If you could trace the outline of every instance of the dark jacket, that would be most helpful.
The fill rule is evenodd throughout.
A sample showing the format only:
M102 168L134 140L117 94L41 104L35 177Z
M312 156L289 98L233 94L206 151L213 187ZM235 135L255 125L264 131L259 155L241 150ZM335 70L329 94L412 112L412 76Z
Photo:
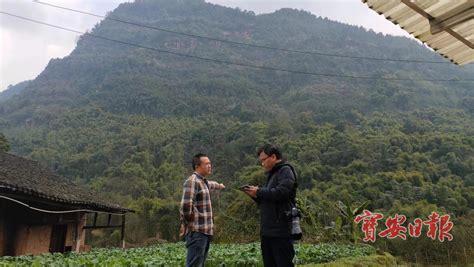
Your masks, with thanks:
M259 205L260 213L260 219L261 235L271 237L290 237L291 221L285 213L291 210L291 200L296 196L295 178L292 169L288 163L282 161L274 166L267 174L267 182L258 191L256 201Z

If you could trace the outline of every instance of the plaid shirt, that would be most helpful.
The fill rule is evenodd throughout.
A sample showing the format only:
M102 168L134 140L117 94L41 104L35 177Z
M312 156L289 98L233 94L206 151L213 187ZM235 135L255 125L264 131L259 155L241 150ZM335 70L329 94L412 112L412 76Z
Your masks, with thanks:
M209 235L213 235L213 218L210 191L221 189L221 185L216 182L207 180L196 172L194 172L185 182L183 186L183 192L180 209L181 222L187 225L188 231L200 232Z

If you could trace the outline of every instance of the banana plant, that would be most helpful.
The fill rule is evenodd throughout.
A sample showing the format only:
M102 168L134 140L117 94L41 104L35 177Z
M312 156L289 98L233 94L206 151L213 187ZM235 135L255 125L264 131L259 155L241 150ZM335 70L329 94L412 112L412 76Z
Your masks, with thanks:
M336 220L336 228L339 229L340 233L344 234L351 242L355 242L360 239L359 232L355 230L356 228L356 224L354 221L355 217L361 213L367 207L370 202L366 201L360 205L354 208L351 207L350 203L346 202L338 201L334 206L339 213L339 215Z

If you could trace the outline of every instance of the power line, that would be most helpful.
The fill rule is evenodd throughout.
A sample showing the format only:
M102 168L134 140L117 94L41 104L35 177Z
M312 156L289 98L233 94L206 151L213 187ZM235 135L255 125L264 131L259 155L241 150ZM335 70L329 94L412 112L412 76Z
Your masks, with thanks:
M263 45L259 45L240 42L216 38L194 34L175 31L171 30L137 23L118 19L100 15L75 9L65 7L34 0L36 3L52 7L69 11L88 15L104 19L113 21L144 28L190 37L227 43L262 49L304 54L332 57L369 60L382 61L388 61L408 63L417 63L440 64L451 64L451 62L441 61L412 60L404 59L391 59L370 57L354 56L335 54L300 50L281 48Z
M11 198L1 195L0 194L0 198L6 199L15 202L33 210L45 213L59 214L70 213L82 212L97 213L103 213L112 214L120 216L125 216L125 213L118 213L110 212L98 211L86 209L65 210L49 210L37 208L29 205L16 199Z
M231 65L260 69L285 72L289 73L309 75L342 78L362 79L371 80L405 81L421 81L444 82L474 82L474 79L455 80L453 79L418 79L396 78L385 78L369 77L357 76L334 74L329 74L292 70L261 66L241 63L221 60L185 54L164 50L118 40L96 35L90 33L86 33L63 27L39 21L6 12L0 10L0 14L2 14L14 17L28 21L71 32L117 43L125 45L128 45L153 51L163 53L210 62Z

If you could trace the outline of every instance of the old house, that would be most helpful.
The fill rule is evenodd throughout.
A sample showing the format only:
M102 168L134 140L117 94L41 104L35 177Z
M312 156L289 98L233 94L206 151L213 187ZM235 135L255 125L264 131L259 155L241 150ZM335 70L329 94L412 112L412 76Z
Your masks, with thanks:
M118 227L121 231L123 240L125 221L125 215L129 210L102 200L98 195L78 187L62 177L41 166L36 162L0 151L0 256L12 256L30 254L35 255L50 252L83 251L85 246L85 231L89 229ZM97 214L108 214L108 222L97 226ZM110 219L119 215L121 224L112 225ZM88 213L94 213L94 219L86 225L86 218Z

